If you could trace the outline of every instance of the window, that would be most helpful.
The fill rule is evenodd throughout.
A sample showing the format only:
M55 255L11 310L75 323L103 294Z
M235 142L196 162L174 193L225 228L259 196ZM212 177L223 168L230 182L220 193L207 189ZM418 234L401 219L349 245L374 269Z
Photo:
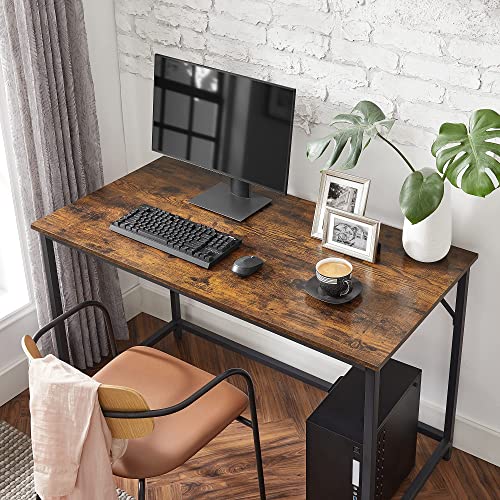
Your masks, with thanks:
M9 177L8 161L9 155L4 142L5 121L0 121L0 129L0 152L0 247L0 321L4 320L9 316L30 303L30 295L26 277L24 261L25 250L21 235L19 221L15 214L20 214L20 206L16 204L13 187L13 183ZM6 117L4 101L3 91L0 100L0 116Z

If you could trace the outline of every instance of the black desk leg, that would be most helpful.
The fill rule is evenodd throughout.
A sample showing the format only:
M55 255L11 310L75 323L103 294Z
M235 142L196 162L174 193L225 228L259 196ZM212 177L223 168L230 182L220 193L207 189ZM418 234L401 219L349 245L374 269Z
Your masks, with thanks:
M458 281L453 328L453 333L448 385L445 420L444 433L444 441L449 443L449 448L443 458L448 461L451 457L454 431L459 383L462 350L468 290L469 276L469 271Z
M374 500L376 492L376 472L377 438L380 383L380 372L366 369L365 374L364 416L363 441L362 469L361 484L361 500Z
M52 320L63 313L63 311L57 269L54 251L53 241L40 234L41 247L49 302L51 312ZM66 335L66 329L63 323L59 323L54 329L55 333L55 341L58 358L69 363L70 359L68 345Z
M182 329L180 323L181 318L180 297L178 293L171 290L170 293L171 307L172 321L179 323L174 327L174 335L176 339L181 340L182 338Z
M431 456L424 465L403 496L403 500L412 500L416 498L418 493L423 487L435 468L442 458L448 461L451 457L456 411L459 380L462 348L469 277L469 271L458 281L455 309L452 313L453 321L453 332L446 407L444 431L438 445ZM430 428L433 439L440 438L439 431L433 428Z

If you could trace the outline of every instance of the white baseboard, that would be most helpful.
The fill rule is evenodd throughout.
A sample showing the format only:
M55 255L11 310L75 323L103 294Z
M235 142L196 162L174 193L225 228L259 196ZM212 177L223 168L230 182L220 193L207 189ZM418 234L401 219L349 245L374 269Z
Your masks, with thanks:
M495 465L500 466L500 431L490 428L461 415L457 414L455 422L455 429L453 446ZM428 401L421 400L420 407L420 420L428 424L442 429L445 415L444 409L437 405Z
M28 387L28 365L27 360L21 348L21 339L25 333L34 332L38 329L38 325L35 308L32 306L26 306L2 322L0 326L0 338L1 342L0 359L0 405L2 405L16 396Z
M180 298L183 317L232 340L321 378L332 382L348 370L350 366L267 331L244 322L226 314L187 298ZM496 465L500 466L500 431L488 427L457 414L455 428L454 446L464 451ZM127 319L133 317L132 312L141 311L167 321L171 319L168 291L142 280L139 285L128 291L125 299ZM420 420L441 429L444 421L444 408L425 400L421 400L420 409Z
M12 399L23 391L28 387L28 363L27 359L23 354L23 356L15 360L9 365L4 368L0 373L0 406L1 406Z
M134 317L143 312L143 294L144 296L143 288L140 284L136 284L126 290L122 290L122 296L124 304L125 316L127 322Z

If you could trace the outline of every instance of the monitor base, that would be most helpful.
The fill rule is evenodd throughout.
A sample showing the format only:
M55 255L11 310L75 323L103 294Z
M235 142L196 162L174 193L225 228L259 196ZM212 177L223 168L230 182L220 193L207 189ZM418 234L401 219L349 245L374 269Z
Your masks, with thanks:
M192 198L189 202L200 207L227 217L237 221L241 222L267 205L271 203L272 199L261 196L242 196L235 193L241 193L245 194L244 186L241 187L242 181L231 181L231 189L226 183L220 183Z

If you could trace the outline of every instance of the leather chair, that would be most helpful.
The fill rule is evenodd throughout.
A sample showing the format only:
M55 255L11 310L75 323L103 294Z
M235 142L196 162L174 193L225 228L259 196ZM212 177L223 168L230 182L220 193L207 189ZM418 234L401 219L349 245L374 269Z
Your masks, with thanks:
M103 304L95 301L87 301L76 306L58 317L37 332L33 338L25 336L21 342L28 359L43 357L35 344L42 336L57 325L84 308L93 307L101 310L104 316L106 331L113 359L93 376L101 385L98 390L99 402L113 437L130 440L125 455L113 464L113 473L117 476L139 480L138 500L146 500L146 479L168 473L183 464L227 427L232 421L237 420L252 429L256 457L260 497L265 500L265 489L253 382L247 371L237 368L230 369L215 377L200 369L154 348L143 346L135 346L118 355L109 314ZM241 376L246 382L248 395L224 380L233 376ZM241 415L250 406L251 421Z

